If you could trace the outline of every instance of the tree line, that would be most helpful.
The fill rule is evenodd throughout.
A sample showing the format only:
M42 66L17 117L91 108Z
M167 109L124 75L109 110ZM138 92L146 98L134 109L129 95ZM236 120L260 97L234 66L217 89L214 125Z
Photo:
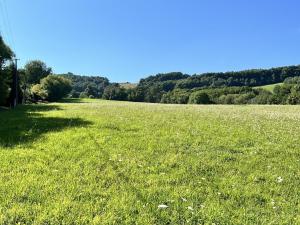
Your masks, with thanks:
M208 73L196 75L190 75L179 72L161 73L140 80L138 84L130 88L125 88L121 85L117 83L111 83L106 77L98 76L88 76L76 75L72 73L54 75L52 69L43 62L39 60L34 60L29 62L22 68L18 70L19 78L18 86L19 100L21 102L57 101L65 97L78 98L100 98L110 100L115 100L141 102L166 103L179 104L300 104L300 66L292 66L267 69L238 71L239 72L213 73ZM14 54L0 36L0 105L4 105L9 106L12 96L12 77L14 66L12 62ZM262 88L253 88L259 86L280 83L284 83L276 86L273 91L269 91Z
M217 73L213 73L197 75L189 75L178 72L159 74L141 80L136 87L128 90L122 89L119 86L111 87L109 98L102 96L107 99L132 101L141 102L163 103L180 104L300 104L300 88L298 88L300 78L300 66L290 66L286 67L273 68L268 70L249 70L237 72ZM275 87L273 91L269 91L259 87L259 86L279 83L284 82L284 83ZM114 95L115 92L119 94Z
M29 62L22 68L18 70L18 80L17 84L18 102L21 103L27 102L48 101L55 101L59 100L67 95L72 89L72 85L70 80L60 76L52 75L52 69L43 62L38 60L34 60ZM10 106L13 98L12 94L13 86L13 73L15 66L12 60L14 58L14 54L12 50L6 45L1 36L0 37L0 106Z

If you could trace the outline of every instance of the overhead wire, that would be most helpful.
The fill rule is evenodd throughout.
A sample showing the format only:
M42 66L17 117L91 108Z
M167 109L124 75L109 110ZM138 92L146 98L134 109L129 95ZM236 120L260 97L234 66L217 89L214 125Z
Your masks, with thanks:
M13 30L11 26L9 13L8 12L7 8L7 4L6 0L2 0L4 1L4 9L7 20L8 27L8 31L10 35L13 46L13 49L16 50L15 48L15 44Z
M0 20L2 21L2 30L0 26L1 31L1 35L6 42L7 42L11 49L15 52L15 44L13 36L12 27L11 29L10 21L6 4L6 1L4 0L0 0L0 12L1 16Z

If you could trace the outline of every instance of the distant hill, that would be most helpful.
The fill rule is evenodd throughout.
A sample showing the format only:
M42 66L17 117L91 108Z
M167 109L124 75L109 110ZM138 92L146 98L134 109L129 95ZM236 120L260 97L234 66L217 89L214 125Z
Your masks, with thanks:
M69 97L92 98L102 98L112 100L121 100L141 102L166 103L187 103L202 102L218 104L244 104L248 103L267 104L281 104L298 102L298 96L295 96L295 89L291 87L299 81L300 73L300 66L287 66L268 69L256 69L233 72L217 73L209 73L190 75L179 72L161 73L149 76L140 80L137 84L128 82L124 83L110 83L107 78L98 76L81 76L70 73L61 75L71 80L73 84L73 89ZM281 84L284 89L282 89L280 96L273 96L273 89L277 84ZM282 84L286 79L291 85L288 86Z

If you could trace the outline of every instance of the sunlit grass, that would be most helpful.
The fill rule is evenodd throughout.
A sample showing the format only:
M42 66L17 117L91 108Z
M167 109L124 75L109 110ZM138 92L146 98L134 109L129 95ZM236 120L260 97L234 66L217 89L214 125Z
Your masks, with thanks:
M87 100L79 102L60 103L20 107L14 111L0 110L0 224L198 224L300 224L299 190L300 182L300 106L218 106L168 105Z
M275 87L277 86L281 86L284 84L282 83L277 83L275 84L261 86L258 86L254 88L257 89L259 88L262 89L272 92L273 92Z

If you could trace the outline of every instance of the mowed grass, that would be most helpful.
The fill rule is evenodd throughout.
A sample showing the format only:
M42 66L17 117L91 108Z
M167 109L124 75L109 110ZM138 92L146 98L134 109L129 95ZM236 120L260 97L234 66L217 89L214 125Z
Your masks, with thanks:
M168 105L91 100L75 102L21 106L14 111L0 110L0 224L242 224L300 224L300 139L300 106L224 106ZM158 208L162 204L169 208Z

